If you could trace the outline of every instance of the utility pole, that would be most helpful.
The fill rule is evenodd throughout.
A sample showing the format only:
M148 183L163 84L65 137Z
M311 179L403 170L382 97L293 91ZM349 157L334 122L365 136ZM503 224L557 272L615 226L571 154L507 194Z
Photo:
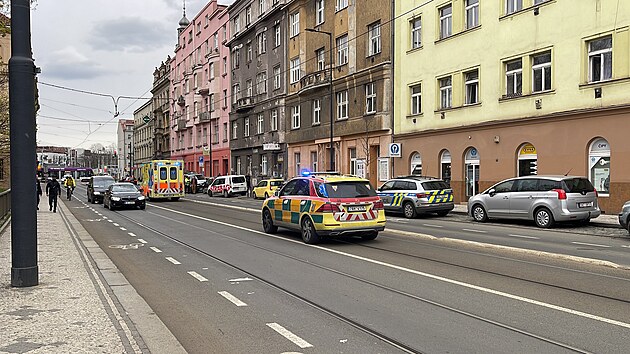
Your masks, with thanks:
M9 61L9 75L11 183L12 194L11 203L11 238L12 254L11 285L17 287L38 286L37 241L36 181L35 79L36 69L32 56L30 28L30 0L11 0L11 47L12 55Z

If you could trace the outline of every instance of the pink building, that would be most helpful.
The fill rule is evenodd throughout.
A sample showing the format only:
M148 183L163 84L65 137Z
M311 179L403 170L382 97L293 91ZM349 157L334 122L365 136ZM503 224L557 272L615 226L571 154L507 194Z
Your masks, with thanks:
M230 174L229 119L230 107L228 100L230 83L229 62L229 48L224 45L229 37L229 22L227 6L219 5L216 0L212 0L189 22L185 15L179 22L178 37L174 58L171 63L171 124L171 158L184 160L185 171L193 171L209 175Z

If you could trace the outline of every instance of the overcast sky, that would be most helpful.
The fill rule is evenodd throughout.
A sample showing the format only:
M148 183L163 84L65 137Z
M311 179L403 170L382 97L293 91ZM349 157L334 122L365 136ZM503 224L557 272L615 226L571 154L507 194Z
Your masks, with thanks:
M154 69L170 54L172 58L177 38L178 23L182 16L182 0L40 0L32 14L32 45L36 66L41 68L39 91L41 108L38 114L38 145L50 145L88 148L97 142L105 146L116 143L116 121L113 117L114 101L111 97L103 97L47 86L42 83L113 96L150 97ZM133 111L147 100L120 99L118 103L119 118L133 119ZM202 0L186 0L186 14L191 21L208 1ZM235 0L219 0L223 4L230 4Z

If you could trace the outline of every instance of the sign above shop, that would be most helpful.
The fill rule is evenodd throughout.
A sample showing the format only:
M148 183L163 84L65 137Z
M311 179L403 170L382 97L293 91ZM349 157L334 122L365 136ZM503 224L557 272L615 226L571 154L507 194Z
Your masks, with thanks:
M263 151L269 151L280 150L280 144L278 143L264 143L263 146Z

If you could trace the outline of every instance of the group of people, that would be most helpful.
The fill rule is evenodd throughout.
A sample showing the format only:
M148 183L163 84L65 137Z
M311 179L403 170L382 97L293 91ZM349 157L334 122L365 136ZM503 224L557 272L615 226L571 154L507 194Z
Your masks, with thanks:
M45 191L49 201L49 211L56 213L57 205L57 200L61 193L61 185L55 176L46 183L46 187ZM66 189L67 193L67 199L70 200L76 184L75 180L70 176L66 176L63 181L63 185ZM39 206L40 198L43 195L40 181L38 178L36 184L37 196L37 210L39 210Z

